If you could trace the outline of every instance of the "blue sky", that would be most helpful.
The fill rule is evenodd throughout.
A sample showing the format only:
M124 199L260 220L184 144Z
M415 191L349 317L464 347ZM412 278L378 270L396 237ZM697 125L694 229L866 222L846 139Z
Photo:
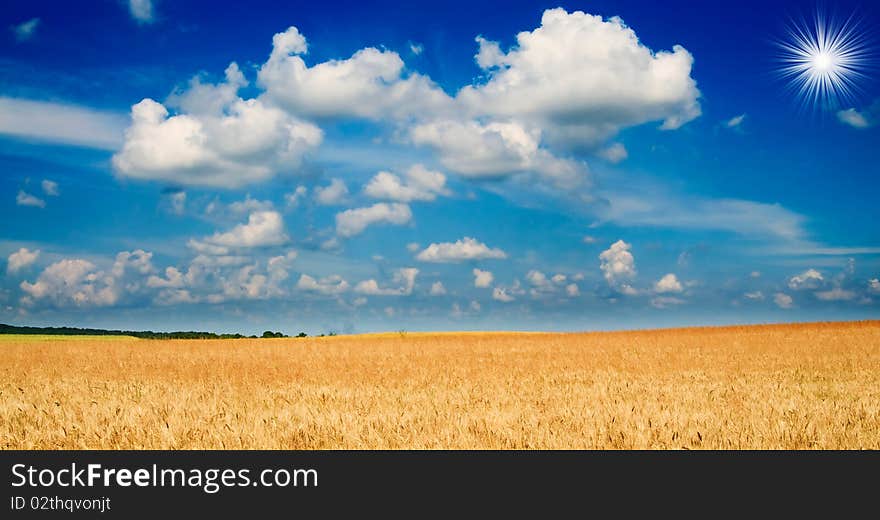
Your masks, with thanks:
M880 307L880 238L877 199L880 48L876 29L880 12L871 2L837 2L825 13L855 21L865 46L853 94L824 103L803 102L778 75L780 47L790 21L811 18L817 6L801 2L744 2L722 6L677 2L451 2L428 10L412 4L118 1L104 0L73 5L59 2L13 2L0 13L0 222L0 323L258 332L268 328L293 333L493 329L578 330L735 323L878 318Z

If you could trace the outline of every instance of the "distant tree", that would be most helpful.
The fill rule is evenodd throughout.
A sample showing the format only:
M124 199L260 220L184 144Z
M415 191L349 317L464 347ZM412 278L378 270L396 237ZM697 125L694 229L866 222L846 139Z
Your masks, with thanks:
M295 337L300 338L304 338L308 336L305 332L301 332Z

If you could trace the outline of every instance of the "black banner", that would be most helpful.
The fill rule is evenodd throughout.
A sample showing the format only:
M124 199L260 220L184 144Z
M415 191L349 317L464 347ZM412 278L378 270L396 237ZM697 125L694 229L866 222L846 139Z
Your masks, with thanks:
M282 513L285 519L303 513L331 518L351 511L414 518L440 513L462 517L533 512L540 517L580 511L577 516L589 516L601 510L624 516L638 512L704 511L709 518L722 511L764 516L770 507L787 516L794 511L824 512L838 517L845 511L876 511L876 473L880 466L878 452L611 452L323 451L0 451L5 488L2 518L37 517L129 518L154 517L234 518L257 513Z

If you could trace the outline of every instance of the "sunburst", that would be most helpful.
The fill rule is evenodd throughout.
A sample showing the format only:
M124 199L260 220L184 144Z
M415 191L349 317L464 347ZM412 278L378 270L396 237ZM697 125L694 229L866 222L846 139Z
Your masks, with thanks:
M793 22L787 28L787 39L776 42L780 49L778 71L804 105L812 105L816 108L833 110L845 103L853 103L860 88L860 83L867 78L865 71L869 61L869 48L865 31L853 15L841 22L817 12L812 22L803 21L799 23Z

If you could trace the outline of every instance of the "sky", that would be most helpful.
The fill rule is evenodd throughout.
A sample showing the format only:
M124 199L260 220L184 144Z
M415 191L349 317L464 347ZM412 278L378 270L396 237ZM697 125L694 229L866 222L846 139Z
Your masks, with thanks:
M880 8L873 2L844 1L828 6L799 2L596 1L592 2L447 2L429 9L414 3L99 0L88 2L11 1L0 14L0 322L21 325L260 333L266 329L308 334L412 330L601 330L724 324L880 318L880 244L878 191L880 118ZM817 12L827 21L850 24L855 51L831 57L849 89L835 96L807 97L781 72L793 25L812 24Z

